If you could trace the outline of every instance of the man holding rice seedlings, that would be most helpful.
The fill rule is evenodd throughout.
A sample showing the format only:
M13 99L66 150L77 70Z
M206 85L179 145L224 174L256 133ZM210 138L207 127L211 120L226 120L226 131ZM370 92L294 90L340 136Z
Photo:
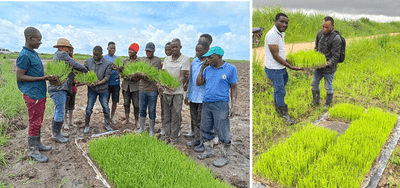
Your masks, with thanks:
M157 82L149 80L146 76L140 80L139 89L140 123L140 129L136 132L140 133L144 131L147 113L146 112L148 108L148 112L150 121L149 126L150 124L150 136L154 136L155 132L155 128L156 108L158 92ZM155 46L153 42L147 43L145 48L146 54L145 62L150 63L154 67L161 70L161 59L155 56L154 57L155 50Z
M314 70L311 84L312 88L313 101L309 105L315 106L319 105L320 101L320 94L319 85L322 78L324 78L325 82L325 88L327 92L325 107L329 107L333 100L333 81L334 75L337 69L337 64L340 57L340 52L342 41L339 34L334 29L334 21L332 17L327 16L323 19L322 24L322 28L317 34L315 45L315 50L319 51L325 55L327 63Z
M52 128L52 140L63 143L69 142L67 138L69 134L61 133L61 129L63 124L65 113L65 106L67 99L67 94L72 92L72 88L74 81L75 74L72 71L68 76L66 81L60 86L51 82L48 87L49 94L53 101L54 105L54 111L51 128ZM63 38L59 38L56 45L52 46L58 49L54 54L53 61L57 61L62 60L70 67L75 70L82 72L87 72L88 70L82 65L69 56L69 52L72 47L68 39Z
M88 135L90 128L90 120L93 108L98 96L101 105L103 109L105 124L105 128L108 132L114 130L110 126L110 110L108 104L109 93L108 92L108 81L112 74L112 69L111 62L104 58L102 54L103 51L101 46L95 46L93 50L93 57L86 60L85 63L85 67L90 71L94 71L96 75L98 80L93 84L88 84L87 102L85 122L85 126L84 133Z
M284 118L286 122L290 124L294 124L295 120L290 117L288 113L288 107L284 101L286 93L285 87L288 81L288 75L286 67L292 70L301 70L302 68L292 66L286 59L284 38L285 34L285 30L287 29L289 20L286 14L282 13L278 13L275 18L275 22L274 26L270 29L266 35L265 40L265 72L267 76L271 81L274 87L274 94L273 94L275 110Z
M17 82L19 90L23 93L23 97L28 110L29 117L28 144L29 149L28 156L39 162L47 162L49 159L38 151L47 151L52 148L49 146L44 146L41 142L41 136L40 131L45 109L46 97L46 80L55 79L50 75L44 75L44 70L42 62L38 54L34 49L38 49L41 44L42 35L39 30L33 27L27 27L24 31L25 41L25 45L21 51L16 62L17 69L16 74Z
M209 44L205 41L200 41L196 46L195 50L196 52L196 56L193 60L191 64L190 74L189 79L188 90L184 102L185 104L190 106L191 122L191 132L183 136L188 137L195 137L191 142L187 142L187 146L197 146L194 151L200 152L204 152L204 147L201 142L200 127L202 108L202 103L206 86L203 84L199 86L196 85L196 80L199 73L203 64L208 64L206 61L207 58L202 56L207 53L209 49Z
M235 113L236 100L237 96L237 83L238 81L237 70L235 66L222 60L224 53L223 49L217 46L210 49L203 57L207 57L207 61L210 66L204 63L202 65L196 80L196 85L199 86L206 83L206 86L202 105L201 124L200 128L204 146L205 149L203 154L196 157L201 160L215 156L213 149L213 140L215 136L214 127L218 134L220 143L221 157L213 162L213 165L217 167L222 167L229 163L229 152L231 144L230 135L230 119L234 117ZM229 105L229 95L231 99L230 108Z
M111 115L110 121L114 124L117 123L114 117L117 105L119 101L120 87L120 83L119 70L113 62L118 57L114 55L116 51L116 46L115 42L111 41L110 41L107 48L108 52L108 54L103 57L111 62L112 62L112 74L109 80L108 81L108 89L109 95L108 100L109 102L111 96L112 100Z
M125 118L127 119L121 124L125 125L129 124L130 104L132 103L134 110L135 123L135 127L139 125L138 120L139 122L139 78L132 80L131 78L130 80L126 79L124 79L121 86L122 86L122 91L124 102ZM123 61L124 65L125 65L129 62L133 63L139 61L139 59L137 55L139 49L139 45L136 43L134 43L129 46L128 51L129 57ZM134 129L137 127L133 128Z
M173 144L178 144L178 137L180 136L181 128L181 123L182 119L181 115L183 100L183 85L182 83L179 87L172 91L171 90L159 91L163 94L162 98L164 117L162 124L165 129L165 134L163 139L172 138ZM173 76L177 78L181 83L185 82L185 76L190 68L190 58L184 55L180 51L182 47L181 42L177 37L171 41L171 45L172 55L165 58L164 63L163 69L167 71Z

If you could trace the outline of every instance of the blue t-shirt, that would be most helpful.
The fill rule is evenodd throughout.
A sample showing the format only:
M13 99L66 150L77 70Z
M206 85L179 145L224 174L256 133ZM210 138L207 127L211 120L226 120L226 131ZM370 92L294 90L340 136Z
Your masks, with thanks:
M119 85L120 83L119 71L117 70L112 70L112 74L109 80L108 81L108 85ZM116 56L111 56L107 54L107 55L103 57L111 62L115 62L113 61L118 57Z
M41 60L39 57L37 52L31 49L24 46L16 62L16 65L19 69L26 70L26 75L28 75L34 77L43 77L44 75L44 68ZM47 88L46 85L46 81L42 80L44 81L26 82L21 82L17 81L18 87L20 91L28 96L33 99L37 100L42 99L46 97Z
M237 70L235 66L224 61L224 64L217 69L215 67L211 66L206 67L203 72L203 76L205 80L206 87L203 102L214 102L229 101L229 93L230 87L232 84L236 84L238 80L237 74Z

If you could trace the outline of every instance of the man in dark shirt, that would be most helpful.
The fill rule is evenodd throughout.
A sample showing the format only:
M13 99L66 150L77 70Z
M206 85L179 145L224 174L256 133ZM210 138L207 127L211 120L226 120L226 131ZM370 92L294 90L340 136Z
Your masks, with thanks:
M323 77L325 81L325 89L327 90L327 94L325 106L328 107L331 105L333 98L333 81L334 75L337 69L337 65L340 55L340 50L342 43L341 39L339 35L335 33L334 26L334 21L332 17L327 16L323 19L322 26L322 30L318 31L316 40L315 49L316 50L326 55L327 64L323 65L318 68L314 70L312 81L311 83L312 89L313 100L310 105L314 106L315 105L319 105L320 100L320 96L319 83ZM330 45L329 42L330 37L334 37ZM321 36L321 38L318 37Z

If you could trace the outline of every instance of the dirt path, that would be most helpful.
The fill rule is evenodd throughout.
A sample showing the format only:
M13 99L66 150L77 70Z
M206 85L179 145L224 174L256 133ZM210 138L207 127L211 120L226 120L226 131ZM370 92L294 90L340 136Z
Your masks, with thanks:
M50 145L53 149L47 152L41 152L49 158L49 162L43 164L34 162L26 157L27 151L27 129L12 132L11 144L1 149L6 152L7 166L1 169L0 178L0 182L9 183L15 187L57 187L66 181L62 187L104 187L100 181L95 179L96 174L82 155L73 141L76 138L82 138L89 139L88 135L83 134L85 111L87 99L87 90L86 86L78 87L78 91L74 113L74 122L79 127L62 131L70 134L70 142L66 144L52 142L49 127L52 115L47 113L42 126L42 142L46 145ZM216 168L211 163L220 156L219 147L215 148L216 157L211 159L201 160L196 159L198 154L193 149L186 146L186 142L192 141L181 136L179 139L179 144L175 146L185 153L198 163L209 167L219 178L227 181L231 184L240 187L250 187L250 115L250 93L249 89L250 83L249 69L250 63L232 63L237 67L239 80L238 87L238 106L236 111L236 115L231 121L231 128L232 152L230 156L231 161L228 165L222 168ZM104 126L102 109L98 100L94 107L91 119L91 127L90 134L105 132ZM121 131L127 129L134 128L133 124L125 126L121 125L124 116L123 99L121 93L115 117L118 123L112 127ZM190 129L190 115L189 106L183 105L182 116L182 133L187 133ZM159 132L161 127L160 104L158 100L157 107L156 132ZM17 120L15 123L27 125L27 120ZM131 122L133 122L133 109L131 109ZM145 128L148 130L148 120Z

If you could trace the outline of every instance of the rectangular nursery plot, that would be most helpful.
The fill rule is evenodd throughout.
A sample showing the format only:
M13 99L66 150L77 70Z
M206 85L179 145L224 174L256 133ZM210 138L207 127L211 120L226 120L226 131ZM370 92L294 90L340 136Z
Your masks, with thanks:
M174 147L144 133L145 134L129 134L122 136L116 136L105 138L96 139L89 142L89 149L91 157L96 162L106 175L110 182L117 187L231 187L227 183L215 178L211 171L203 165L198 165L186 155Z

